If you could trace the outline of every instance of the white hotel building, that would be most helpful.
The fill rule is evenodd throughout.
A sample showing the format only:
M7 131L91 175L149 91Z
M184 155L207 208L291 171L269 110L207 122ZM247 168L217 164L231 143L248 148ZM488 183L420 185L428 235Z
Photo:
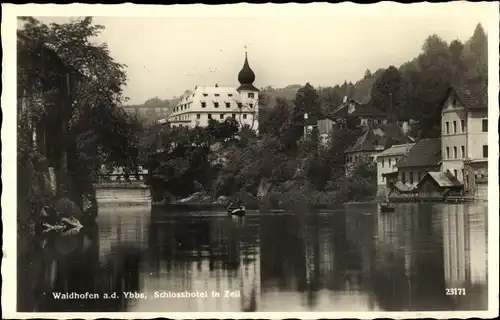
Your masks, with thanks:
M205 86L206 87L197 86L191 91L187 91L180 97L180 101L173 109L167 120L172 127L181 126L193 127L200 126L207 126L210 119L222 121L230 117L235 118L241 126L248 125L254 130L258 130L258 89L254 87L255 75L249 65L246 52L245 59L243 67L238 75L239 87Z

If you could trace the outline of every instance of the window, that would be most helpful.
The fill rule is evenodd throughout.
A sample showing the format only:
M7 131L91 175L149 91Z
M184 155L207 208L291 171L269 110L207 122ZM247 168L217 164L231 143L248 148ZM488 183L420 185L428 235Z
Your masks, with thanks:
M410 172L409 175L410 176L409 181L410 179L410 184L413 184L414 180L413 182L413 172Z
M201 114L197 114L196 116L198 120L199 119L201 118Z
M446 134L449 134L450 133L449 126L449 122L446 122Z
M406 176L405 172L402 172L402 183L405 184L406 182Z
M214 108L218 108L219 107L219 103L218 102L214 102Z
M224 119L224 114L220 114L220 119Z
M247 119L247 114L243 114L243 119Z
M209 95L207 93L203 93L203 96L206 97Z
M233 95L234 94L228 93L228 97L232 97Z
M457 133L457 125L456 121L453 121L453 128L454 132L452 133Z
M488 132L488 119L483 119L482 122L482 132Z
M382 167L384 167L384 163L385 161L386 160L382 159L381 164Z
M454 171L454 176L457 177L458 173L456 169L452 170Z
M460 120L461 122L461 132L464 133L466 131L465 126L465 120Z
M488 156L488 145L483 145L483 158L487 158Z
M464 169L461 169L461 181L463 182L465 175Z
M254 93L248 93L248 98L254 98Z
M453 148L454 159L457 159L458 157L457 152L457 148L455 145Z
M238 102L237 105L240 110L243 106L244 105L240 102Z
M210 114L206 115L208 116L208 119L212 119L212 115Z
M206 108L206 102L201 102L201 106L202 108Z
M449 147L446 147L446 158L449 159L450 159L450 151Z
M465 146L461 146L461 158L466 158L465 153Z
M388 164L390 168L391 166L391 160L393 159L389 158L388 160Z
M233 119L236 118L236 114L233 113L232 116Z
M230 102L226 102L226 104L225 102L226 108L230 108L231 105Z
M422 177L421 176L421 172L418 172L418 176L417 177L418 181L420 181Z
M217 97L221 95L217 93L213 95L215 95Z

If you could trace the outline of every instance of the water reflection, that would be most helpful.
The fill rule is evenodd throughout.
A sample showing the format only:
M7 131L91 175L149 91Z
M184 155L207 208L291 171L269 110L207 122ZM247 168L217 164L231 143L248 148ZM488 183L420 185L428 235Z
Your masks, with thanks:
M20 311L159 311L342 311L487 309L487 207L474 204L457 205L401 204L394 213L379 213L373 205L350 205L341 210L316 214L289 215L255 214L241 219L199 214L151 214L145 209L101 209L97 225L75 239L67 239L54 250L34 253L21 258L18 296ZM51 292L99 293L101 300L54 300ZM444 288L465 288L467 296L446 296ZM173 298L172 294L184 292L207 296L198 298ZM29 296L29 284L38 277L37 295ZM148 299L126 298L122 292L145 294ZM104 294L119 293L117 298L103 299ZM155 292L169 296L155 299Z

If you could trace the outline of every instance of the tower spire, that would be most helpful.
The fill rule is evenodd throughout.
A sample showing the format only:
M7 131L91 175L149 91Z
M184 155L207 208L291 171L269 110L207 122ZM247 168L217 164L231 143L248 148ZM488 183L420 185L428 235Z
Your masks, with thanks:
M247 50L247 46L245 44L245 57L244 64L241 70L238 75L238 81L240 82L240 86L237 91L243 90L258 91L260 91L252 85L255 80L255 75L249 65L248 60Z

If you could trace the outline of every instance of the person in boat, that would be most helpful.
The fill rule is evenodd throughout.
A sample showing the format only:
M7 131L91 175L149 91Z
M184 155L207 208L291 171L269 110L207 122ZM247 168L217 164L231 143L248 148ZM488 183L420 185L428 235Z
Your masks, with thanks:
M235 200L233 200L228 203L227 210L234 210L242 207L243 205L242 200L238 198Z

